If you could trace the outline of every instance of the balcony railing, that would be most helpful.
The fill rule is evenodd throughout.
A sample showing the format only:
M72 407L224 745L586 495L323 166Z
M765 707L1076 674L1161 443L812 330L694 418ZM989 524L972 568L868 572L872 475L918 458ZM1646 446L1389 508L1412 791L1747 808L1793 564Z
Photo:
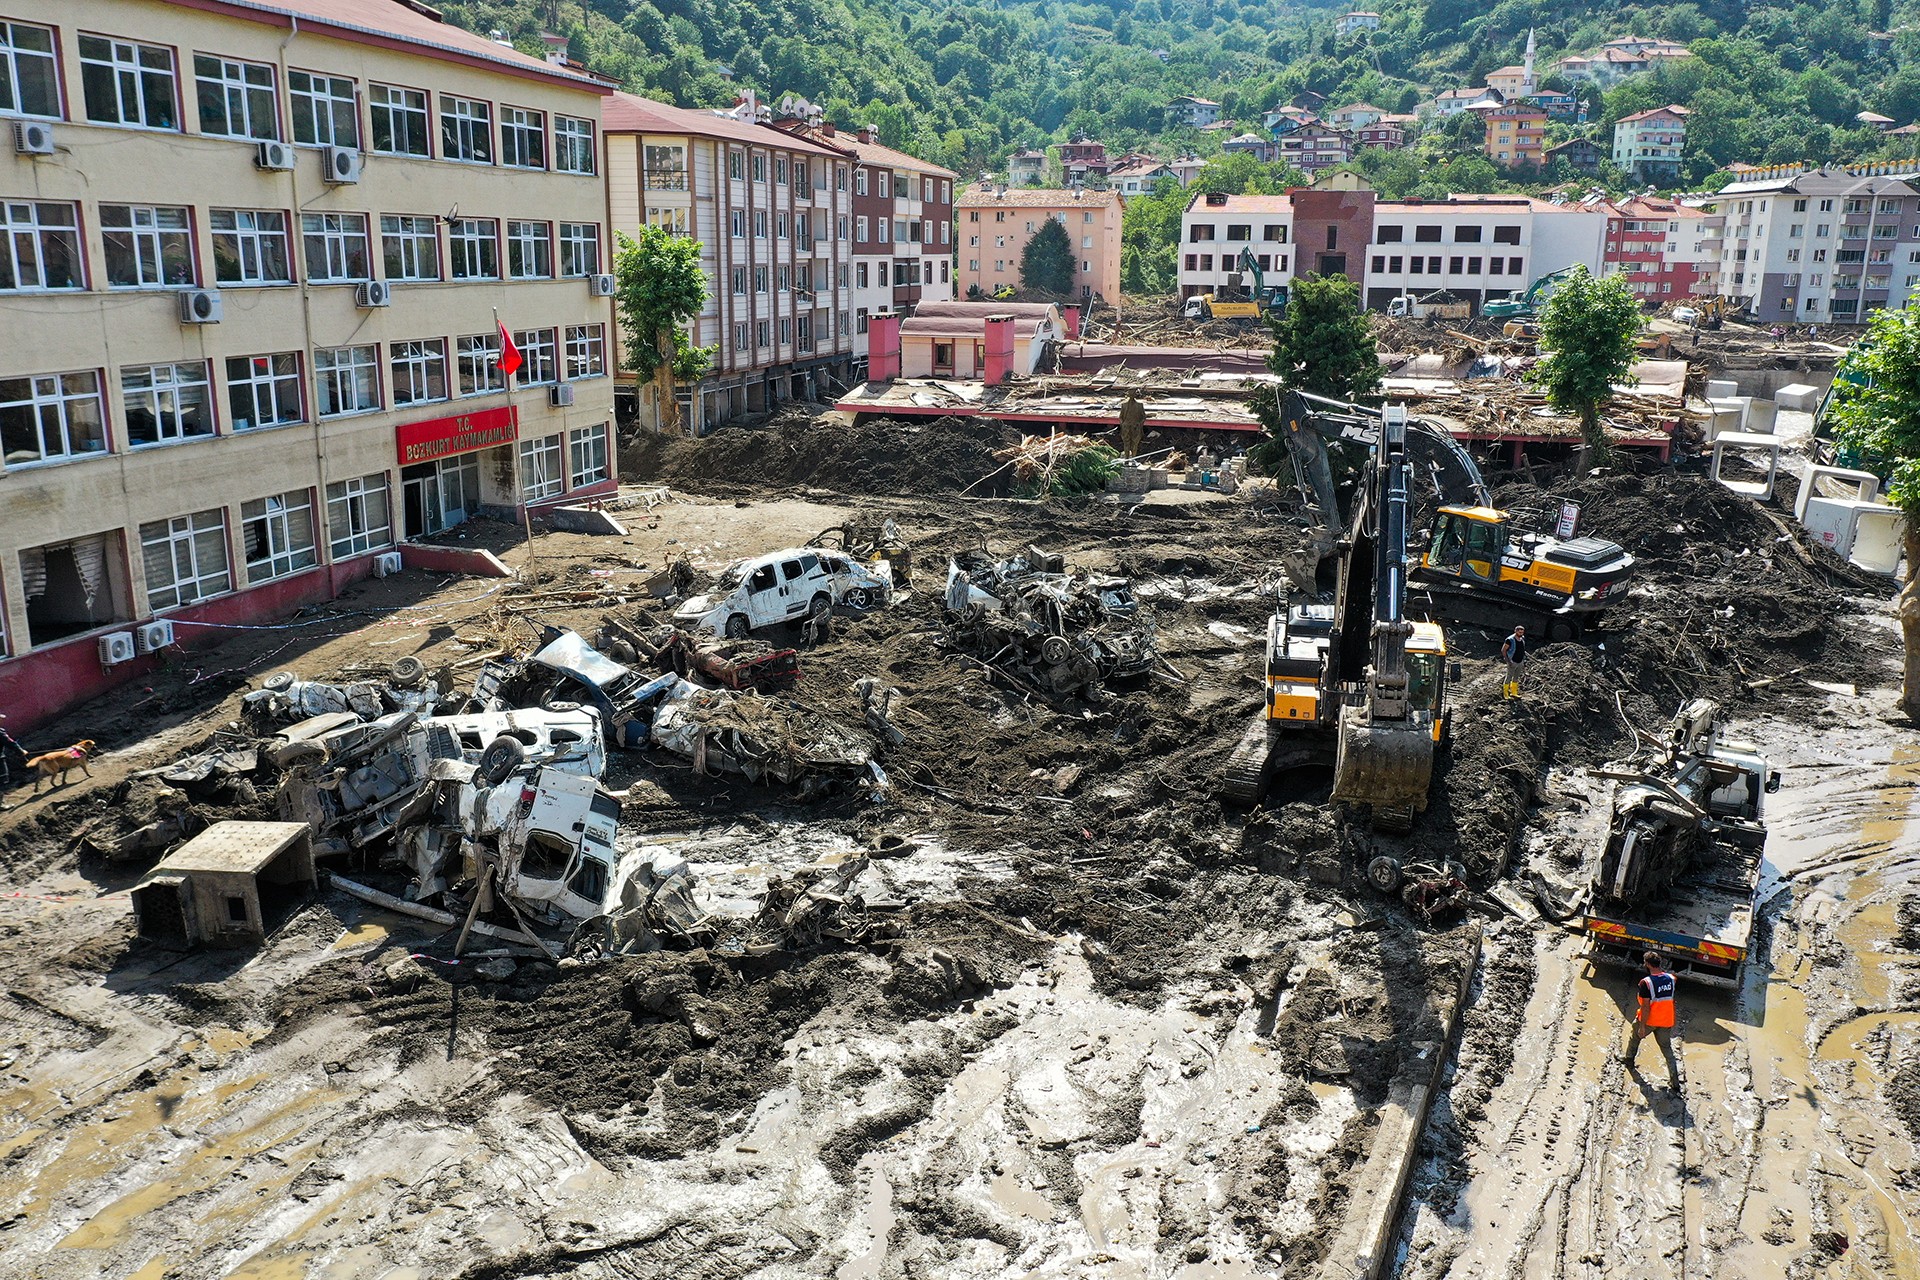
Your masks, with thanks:
M687 172L683 170L648 170L644 178L645 189L683 191L687 189Z

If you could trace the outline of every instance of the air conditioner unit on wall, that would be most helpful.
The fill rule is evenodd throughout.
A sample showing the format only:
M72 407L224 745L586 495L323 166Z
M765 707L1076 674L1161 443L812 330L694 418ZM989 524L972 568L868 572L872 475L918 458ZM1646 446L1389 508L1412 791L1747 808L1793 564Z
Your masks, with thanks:
M362 158L359 152L353 148L330 146L323 151L325 181L330 184L352 184L360 181L362 169Z
M590 295L594 297L612 297L615 291L615 277L611 274L597 274L589 277Z
M159 620L139 626L135 632L135 643L137 651L141 653L152 653L175 643L173 622L165 620Z
M14 143L18 153L29 155L53 155L56 149L52 127L47 123L32 121L18 121L13 124Z
M404 566L402 554L397 551L380 553L373 560L373 577L384 578L402 571Z
M574 403L574 387L568 383L559 383L549 387L549 398L551 407L571 407Z
M356 286L356 306L363 308L375 308L386 307L391 304L391 285L383 281L370 281Z
M222 320L223 310L221 294L217 290L203 289L191 289L180 292L180 319L183 324L205 324L218 323Z
M295 153L292 147L282 141L266 140L259 143L256 150L255 163L258 169L269 171L291 171L295 165Z
M111 666L121 664L132 660L136 653L133 632L122 631L105 634L98 638L98 646L99 658L103 666Z

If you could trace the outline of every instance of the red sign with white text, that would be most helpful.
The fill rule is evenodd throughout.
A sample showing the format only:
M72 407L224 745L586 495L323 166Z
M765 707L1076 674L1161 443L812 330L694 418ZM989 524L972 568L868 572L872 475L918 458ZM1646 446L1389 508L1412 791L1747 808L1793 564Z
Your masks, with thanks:
M510 405L400 425L396 430L399 461L403 465L415 464L517 441L518 423L516 407Z

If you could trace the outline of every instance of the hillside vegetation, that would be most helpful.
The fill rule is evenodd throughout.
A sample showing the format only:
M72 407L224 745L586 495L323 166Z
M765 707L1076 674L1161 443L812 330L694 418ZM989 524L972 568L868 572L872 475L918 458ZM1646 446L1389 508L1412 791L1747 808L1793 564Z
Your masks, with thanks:
M1825 6L1717 0L1644 7L1593 0L1446 0L1376 4L1384 25L1370 36L1336 42L1332 20L1348 6L1309 7L1275 0L1143 0L1092 5L1039 0L938 4L915 0L478 0L446 5L446 17L478 32L503 31L531 50L542 27L570 35L575 56L633 89L689 106L726 105L746 86L769 100L792 91L820 103L841 123L875 123L885 140L967 172L998 163L1013 147L1040 145L1082 129L1117 149L1150 144L1161 150L1215 150L1218 136L1165 127L1162 108L1168 97L1188 92L1222 101L1229 115L1257 125L1259 112L1304 90L1405 112L1440 88L1478 83L1488 70L1520 61L1529 28L1536 28L1543 74L1557 56L1633 32L1687 42L1699 56L1687 66L1630 80L1604 95L1587 94L1591 127L1605 128L1621 115L1670 101L1693 108L1694 183L1731 163L1856 158L1885 150L1885 140L1852 124L1856 111L1874 109L1902 123L1920 121L1920 0L1842 0ZM1458 126L1421 165L1469 147Z

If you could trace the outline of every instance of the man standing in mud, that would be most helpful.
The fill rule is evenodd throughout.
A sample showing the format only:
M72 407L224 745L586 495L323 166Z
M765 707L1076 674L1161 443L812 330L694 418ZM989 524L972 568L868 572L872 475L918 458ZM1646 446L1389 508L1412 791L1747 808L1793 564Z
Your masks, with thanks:
M1527 656L1528 647L1524 625L1516 625L1512 633L1501 642L1500 655L1505 665L1505 678L1502 685L1502 698L1513 698L1519 696L1519 683L1521 671Z
M1119 424L1122 455L1128 458L1138 458L1144 447L1144 434L1145 414L1144 407L1136 396L1129 392L1119 410Z
M1640 1043L1650 1034L1656 1039L1667 1064L1671 1086L1676 1091L1679 1087L1679 1072L1672 1041L1675 1015L1676 978L1665 968L1665 958L1661 953L1649 950L1643 958L1647 973L1639 980L1637 1008L1634 1024L1623 1058L1629 1070L1637 1071L1635 1060Z

